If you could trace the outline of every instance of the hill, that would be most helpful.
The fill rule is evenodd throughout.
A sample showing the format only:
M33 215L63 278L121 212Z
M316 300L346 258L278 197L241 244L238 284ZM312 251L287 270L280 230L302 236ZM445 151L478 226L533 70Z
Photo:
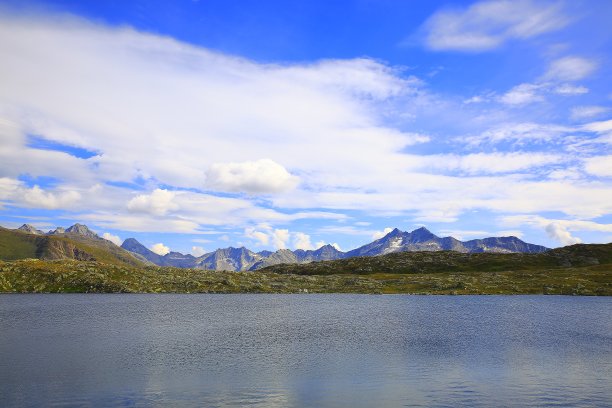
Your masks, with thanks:
M451 251L398 252L374 257L355 257L338 260L300 264L281 264L266 267L261 271L284 274L315 275L348 274L365 274L386 273L397 274L471 272L492 272L526 270L534 270L588 266L595 265L610 265L612 261L612 243L610 244L579 244L551 250L541 253L466 253Z
M32 233L23 229L11 230L0 227L0 260L13 260L31 258L50 260L71 259L81 261L98 261L114 265L129 266L143 266L143 262L129 252L122 249L111 242L99 237L85 226L76 224L63 232L44 235L39 233Z

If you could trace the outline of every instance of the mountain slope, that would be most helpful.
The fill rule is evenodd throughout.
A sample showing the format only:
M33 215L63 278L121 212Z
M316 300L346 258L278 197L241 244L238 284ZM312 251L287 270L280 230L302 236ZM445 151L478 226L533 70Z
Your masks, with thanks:
M305 263L348 258L362 256L375 256L398 252L429 251L453 251L463 253L479 253L483 252L502 253L538 253L546 251L545 247L526 243L515 237L494 237L463 242L451 237L439 237L422 227L411 232L404 232L396 228L385 236L368 244L345 253L338 250L330 245L325 245L316 250L295 250L281 249L275 252L265 251L255 253L245 248L227 248L219 249L198 258L176 252L172 252L163 256L156 254L132 238L126 239L123 244L123 248L159 266L170 266L186 268L193 267L203 269L238 271L252 271L274 265L286 263Z
M42 231L37 229L33 226L29 224L24 224L16 230L31 234L39 235L43 235L46 234Z
M593 265L609 266L612 273L612 243L610 244L578 244L566 247L554 249L543 253L503 253L481 252L470 253L451 251L441 251L399 252L373 257L367 256L304 264L283 264L266 267L260 271L285 274L320 275L353 274L377 274L381 273L392 274L477 272L525 271L561 268L595 266Z
M21 230L11 230L0 227L0 259L7 260L34 258L50 260L63 259L73 259L87 261L97 261L124 266L143 266L142 262L136 258L129 252L118 247L109 241L99 237L88 229L74 228L68 233L49 235L44 235L28 233Z
M243 247L239 248L229 247L230 248L218 249L213 252L196 259L196 263L195 267L201 269L221 270L232 271L242 271L249 270L253 264L260 260L263 257Z
M396 228L385 236L373 242L346 253L346 257L365 256L374 256L397 252L424 251L441 251L450 250L465 253L487 252L504 253L522 252L527 253L538 253L546 251L546 247L526 243L515 237L494 237L463 242L451 237L440 238L422 227L411 232L403 232Z

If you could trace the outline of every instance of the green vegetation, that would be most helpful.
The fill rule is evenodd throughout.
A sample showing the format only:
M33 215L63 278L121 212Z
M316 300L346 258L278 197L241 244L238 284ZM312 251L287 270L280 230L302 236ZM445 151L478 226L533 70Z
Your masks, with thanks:
M13 260L29 258L35 258L47 260L72 259L84 261L97 261L120 266L143 266L144 263L128 252L106 240L98 238L94 239L82 237L76 234L69 234L54 236L29 234L19 231L0 228L0 260Z
M481 265L482 270L472 271L390 273L386 272L331 274L320 275L276 273L267 268L258 272L224 272L151 266L141 267L120 266L93 261L60 260L50 261L32 259L4 262L0 261L0 292L35 293L69 293L74 292L117 293L298 293L306 291L310 293L358 293L387 294L400 293L427 294L556 294L579 295L612 295L612 268L610 264L583 266L499 271L499 264L489 271Z
M560 268L579 267L612 264L612 244L578 244L537 254L517 253L462 253L450 251L420 252L402 252L372 257L358 257L339 260L301 264L284 264L267 267L263 271L285 274L314 275L349 274L366 275L384 273L397 274L448 273L523 271L539 271Z
M405 252L373 257L361 257L304 264L283 264L271 266L255 272L225 272L146 265L126 251L105 240L66 233L60 236L36 235L0 228L0 258L6 261L0 261L0 292L37 293L51 292L144 293L170 292L177 293L346 293L480 294L543 294L612 295L612 244L598 245L574 245L538 254L459 253L450 251L432 252Z
M5 229L0 227L0 259L11 260L37 257L38 247L37 240L38 236Z

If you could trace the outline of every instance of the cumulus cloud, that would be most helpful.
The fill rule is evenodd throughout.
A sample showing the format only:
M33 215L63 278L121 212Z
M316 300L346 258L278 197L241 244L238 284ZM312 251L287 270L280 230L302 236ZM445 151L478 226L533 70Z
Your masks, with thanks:
M101 236L105 239L113 243L118 246L122 246L121 245L123 241L119 236L111 234L111 233L106 232Z
M273 193L285 191L293 189L298 184L298 178L292 175L281 165L269 159L262 159L255 161L250 161L238 163L216 163L211 166L206 173L206 181L208 186L216 190L235 192L260 193Z
M277 249L283 249L287 248L287 244L289 240L290 235L288 229L274 229L271 234L271 244Z
M296 232L293 236L293 247L296 249L311 250L315 249L315 247L312 243L311 241L311 237L309 235L302 232Z
M446 9L437 12L429 18L423 26L425 45L429 48L435 50L447 50L476 52L494 49L511 39L526 39L559 29L566 25L568 20L561 9L560 3L545 3L526 0L512 1L508 0L479 1L464 9Z
M581 242L579 238L573 236L572 232L582 231L599 232L612 232L612 224L603 224L588 220L574 219L551 219L536 215L513 215L500 217L500 221L503 225L514 226L532 226L538 228L543 228L549 237L559 242L563 245L568 245Z
M177 204L173 201L175 197L176 193L174 192L162 189L155 189L150 195L139 195L130 200L127 204L128 210L135 212L141 212L159 216L164 215L168 212L179 208Z
M250 238L254 240L259 244L264 246L269 244L270 240L270 237L268 233L261 231L256 230L255 228L250 227L245 229L245 234L244 232L245 237Z
M199 257L205 254L206 252L204 248L200 246L192 246L191 250L191 254L196 257Z
M570 232L563 226L557 223L551 223L546 226L545 230L549 237L559 242L563 245L570 245L582 242L579 238L572 236Z
M33 188L23 190L22 195L23 203L31 207L37 208L54 209L70 207L72 204L80 199L80 194L75 191L69 191L58 193L47 192L41 188L35 185Z
M288 229L275 229L264 223L256 228L250 227L246 228L244 233L245 237L255 240L258 245L266 246L269 245L276 249L283 249L287 248L290 237L290 233Z
M165 245L162 243L156 243L150 247L151 251L161 256L168 254L170 252L170 248Z
M46 190L36 185L29 187L25 186L22 181L8 177L0 177L0 200L6 200L11 202L16 205L32 208L50 209L71 208L82 198L79 192L70 190L66 191L61 189L53 191Z
M597 64L593 61L582 57L572 56L568 56L556 60L551 63L547 72L544 76L544 78L549 80L570 81L575 81L580 80L590 75L597 68Z
M379 239L385 236L393 230L394 229L390 227L386 227L381 231L375 231L372 235L372 239L375 240Z
M284 249L290 246L295 249L313 250L324 244L322 240L315 245L312 243L310 235L302 232L290 231L287 229L276 229L266 224L262 224L256 227L249 227L245 229L244 236L255 241L256 245L267 246L269 245L275 249Z

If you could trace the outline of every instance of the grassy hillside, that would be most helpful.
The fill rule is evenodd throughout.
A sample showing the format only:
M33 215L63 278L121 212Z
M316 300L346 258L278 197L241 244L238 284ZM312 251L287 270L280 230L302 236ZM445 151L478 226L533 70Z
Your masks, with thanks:
M164 267L129 267L90 261L61 260L57 261L28 260L0 262L0 292L27 293L65 293L69 292L120 293L278 293L353 293L386 294L406 293L417 294L527 294L612 295L612 272L609 264L578 267L496 272L470 271L459 272L435 273L414 272L407 274L390 273L311 275L280 274L269 272L224 272Z
M45 236L30 234L19 231L0 228L0 260L13 260L29 258L36 258L46 260L71 259L86 261L98 261L110 264L125 266L141 266L144 264L130 253L103 239L93 239L71 234L52 236Z
M376 274L380 273L395 274L474 272L496 272L526 270L545 270L549 269L612 264L612 244L590 245L578 244L537 254L514 253L510 254L486 253L460 253L451 251L429 252L404 252L372 257L358 257L332 261L316 262L305 264L283 264L266 267L261 271L283 274L316 275L347 274Z
M576 245L552 250L542 254L502 254L486 253L468 254L452 252L407 252L375 257L365 257L300 264L275 265L253 272L221 272L145 265L125 251L104 240L81 237L53 236L41 236L0 229L0 257L9 261L0 261L0 292L91 292L106 293L123 292L154 293L162 292L185 293L298 293L306 291L313 293L387 293L440 294L539 294L612 295L612 244L600 245ZM17 258L42 258L13 260Z
M10 230L0 227L0 259L7 260L12 260L28 258L36 258L38 250L39 244L38 236L35 235L22 233Z

